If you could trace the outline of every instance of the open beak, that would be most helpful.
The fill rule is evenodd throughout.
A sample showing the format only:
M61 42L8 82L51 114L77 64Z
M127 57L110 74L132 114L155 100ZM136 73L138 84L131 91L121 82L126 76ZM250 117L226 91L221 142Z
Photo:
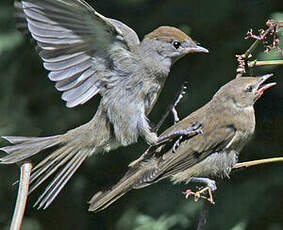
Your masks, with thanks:
M199 46L195 46L197 47L193 47L187 48L187 53L209 53L209 52L206 48Z
M256 91L261 95L268 89L276 85L276 83L274 82L269 83L265 84L264 84L267 80L268 79L274 75L272 74L267 74L263 76L262 76L260 81L257 87Z

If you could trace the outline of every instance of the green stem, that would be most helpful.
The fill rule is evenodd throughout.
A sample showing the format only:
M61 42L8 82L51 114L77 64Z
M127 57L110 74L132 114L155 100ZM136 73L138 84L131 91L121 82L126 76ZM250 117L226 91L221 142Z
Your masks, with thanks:
M256 60L248 62L248 67L260 66L264 66L279 65L283 65L283 60L277 60L263 61L259 61Z
M248 49L244 54L245 58L249 58L248 57L256 48L260 43L261 41L260 40L256 40Z
M239 168L245 167L247 167L245 168L250 167L263 164L270 163L279 162L283 162L283 157L274 157L276 158L272 158L257 160L249 161L235 164L233 167L234 169Z

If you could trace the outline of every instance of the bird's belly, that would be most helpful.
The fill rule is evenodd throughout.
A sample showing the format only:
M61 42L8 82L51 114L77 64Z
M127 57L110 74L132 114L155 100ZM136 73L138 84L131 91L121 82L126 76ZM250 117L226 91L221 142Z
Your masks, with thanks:
M235 151L232 151L228 152L219 152L221 153L216 152L212 154L203 160L191 167L187 169L172 176L172 179L174 182L189 181L191 177L228 177L231 170L234 164L236 164L238 159L238 153Z

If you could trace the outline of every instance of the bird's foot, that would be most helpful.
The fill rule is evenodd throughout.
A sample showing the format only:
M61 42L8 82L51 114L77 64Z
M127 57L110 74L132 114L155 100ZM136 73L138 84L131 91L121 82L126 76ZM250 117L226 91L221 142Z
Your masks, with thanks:
M157 144L160 144L168 141L172 141L173 139L178 137L177 141L174 143L173 147L173 151L174 153L180 144L180 142L184 136L189 137L199 134L202 134L203 132L201 128L202 124L201 123L197 123L193 122L189 127L173 132L163 136L159 137L158 140Z
M185 129L177 131L175 134L175 135L179 135L179 137L175 142L172 148L173 153L175 153L181 142L184 136L189 136L187 137L193 136L199 134L203 134L203 132L201 128L201 124L199 124L193 123L191 126Z
M180 145L181 141L183 138L183 136L180 136L176 141L173 146L172 148L172 152L175 153L177 149Z
M196 202L200 199L204 199L208 201L212 204L215 204L212 193L212 189L208 186L196 192L191 191L193 190L188 189L184 192L185 196L186 200L187 199L191 196L195 197L194 198L195 203ZM208 196L202 194L206 194L204 193L208 192Z
M188 200L189 196L194 196L194 200L197 201L200 199L204 199L208 201L212 204L215 204L213 197L213 192L216 191L217 187L216 188L216 183L215 181L208 178L202 178L195 177L191 178L191 182L192 181L206 184L207 186L203 188L196 192L193 192L193 191L189 189L184 192L186 200L187 198ZM208 193L208 196L205 195Z
M202 124L201 123L193 122L189 127L179 130L173 133L176 136L193 136L197 134L202 134L203 132L201 128Z

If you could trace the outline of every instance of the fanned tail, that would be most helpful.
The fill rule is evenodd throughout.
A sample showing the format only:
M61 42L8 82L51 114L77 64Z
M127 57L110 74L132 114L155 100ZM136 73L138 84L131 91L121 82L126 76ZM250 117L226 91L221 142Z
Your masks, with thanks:
M5 151L8 155L0 159L0 163L5 164L10 164L20 162L33 156L42 151L51 147L58 146L58 148L47 157L40 162L33 168L30 180L30 189L29 194L35 190L40 185L57 171L57 173L36 202L34 206L45 209L50 205L71 177L86 158L90 154L96 149L94 148L83 148L74 142L66 143L61 142L63 136L57 135L59 136L43 137L38 138L36 137L3 137L13 145L0 148L0 150Z
M41 151L46 149L60 144L61 140L60 135L56 135L58 136L44 137L30 137L8 136L3 136L2 138L6 139L8 141L13 145L0 148L0 150L5 152L9 154L8 155L2 158L0 158L0 163L5 164L11 164L19 162L31 157L35 155Z

